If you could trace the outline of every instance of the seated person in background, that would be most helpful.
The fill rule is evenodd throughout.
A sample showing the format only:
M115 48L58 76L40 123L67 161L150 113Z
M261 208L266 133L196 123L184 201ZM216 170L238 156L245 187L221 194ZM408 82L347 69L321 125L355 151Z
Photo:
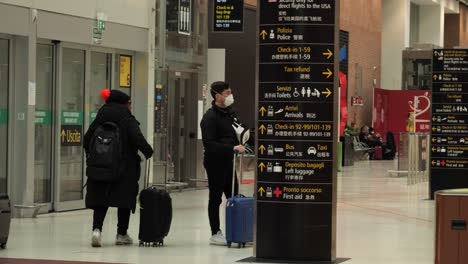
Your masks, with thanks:
M372 137L374 139L378 141L382 142L381 135L379 133L375 133L374 128L370 127L369 128L369 133Z
M360 141L368 145L369 147L382 146L382 141L379 134L374 134L373 129L371 130L370 129L368 126L363 126L359 135L359 137Z

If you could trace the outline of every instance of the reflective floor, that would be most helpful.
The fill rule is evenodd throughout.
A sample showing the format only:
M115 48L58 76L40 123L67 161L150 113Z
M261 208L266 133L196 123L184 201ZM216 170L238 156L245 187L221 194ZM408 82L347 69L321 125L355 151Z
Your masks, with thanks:
M386 171L395 169L396 163L392 161L359 161L352 167L345 167L339 178L338 233L337 256L351 258L347 263L362 264L433 264L434 252L434 203L427 200L427 184L406 186L406 178L392 178ZM0 250L0 258L23 258L128 263L204 263L232 263L252 255L252 248L240 249L230 249L223 247L209 245L208 241L210 233L207 216L207 190L172 194L174 210L173 226L164 248L139 248L137 244L129 247L113 246L116 230L116 210L110 211L106 219L103 236L104 247L96 249L90 247L91 223L91 211L88 210L40 216L36 219L14 219L7 250ZM130 233L136 241L138 233L138 214L132 215ZM244 193L251 194L253 190L253 185L243 186Z

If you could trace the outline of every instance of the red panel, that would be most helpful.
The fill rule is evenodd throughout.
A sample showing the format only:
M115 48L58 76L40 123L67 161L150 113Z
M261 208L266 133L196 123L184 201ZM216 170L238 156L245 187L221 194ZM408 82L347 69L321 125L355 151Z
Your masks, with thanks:
M417 132L429 132L430 126L430 100L431 92L423 90L388 90L377 88L374 91L374 99L373 126L375 131L383 135L389 131L393 132L396 136L400 132L406 132L406 123L408 116L408 112L414 111L415 97L417 96L419 101L416 120L417 120L416 129Z

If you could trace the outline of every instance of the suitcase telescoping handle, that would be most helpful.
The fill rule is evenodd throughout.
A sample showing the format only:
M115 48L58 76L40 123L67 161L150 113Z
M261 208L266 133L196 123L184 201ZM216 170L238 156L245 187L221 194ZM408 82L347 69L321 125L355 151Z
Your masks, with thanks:
M150 159L146 159L145 164L146 168L145 169L145 188L148 188L150 183L149 184L150 178L149 180L150 176L151 161L151 157Z
M231 196L234 197L235 195L235 188L236 172L236 165L237 157L239 153L238 151L234 151L233 160L233 164L232 181L232 189Z

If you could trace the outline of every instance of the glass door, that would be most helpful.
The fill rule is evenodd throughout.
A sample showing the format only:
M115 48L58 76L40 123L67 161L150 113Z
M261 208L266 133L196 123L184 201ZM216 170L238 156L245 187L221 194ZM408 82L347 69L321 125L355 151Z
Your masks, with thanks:
M60 118L58 118L59 123L58 138L58 168L56 178L57 185L55 206L58 211L82 208L84 196L83 191L84 166L83 163L84 160L82 142L84 129L84 113L86 58L86 50L63 47L61 50L59 85L59 110Z
M51 188L52 186L52 142L52 112L54 93L53 94L54 84L54 46L43 44L37 44L36 77L36 99L35 122L35 162L34 203L52 203L52 198Z
M104 102L100 96L100 90L111 87L111 68L112 54L97 52L92 51L91 54L91 64L90 87L90 110L89 123L91 124L94 120L99 109L103 106Z
M8 170L7 166L8 162L8 99L9 75L9 41L4 39L0 39L0 193L7 193L7 178Z
M197 120L197 101L196 78L194 74L187 72L170 72L168 80L168 138L168 153L166 166L168 166L167 174L168 180L171 184L179 185L183 187L195 185L194 179L196 179L196 132L198 127Z

